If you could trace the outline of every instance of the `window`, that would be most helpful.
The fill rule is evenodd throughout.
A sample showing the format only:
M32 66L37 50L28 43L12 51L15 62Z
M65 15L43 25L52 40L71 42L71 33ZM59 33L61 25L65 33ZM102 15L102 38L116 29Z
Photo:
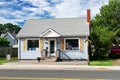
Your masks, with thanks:
M65 40L66 50L79 50L79 39L67 39Z
M39 40L28 40L27 43L27 50L37 50L39 47Z

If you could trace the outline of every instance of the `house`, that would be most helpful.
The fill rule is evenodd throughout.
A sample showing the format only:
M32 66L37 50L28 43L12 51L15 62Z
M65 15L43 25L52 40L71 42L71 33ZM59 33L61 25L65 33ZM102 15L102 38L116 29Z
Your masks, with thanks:
M8 32L5 34L1 34L1 37L3 37L7 39L10 43L9 42L9 46L14 47L16 44L17 46L18 39L17 41L16 34Z
M61 59L80 59L88 60L88 42L85 40L88 40L88 36L90 35L89 30L90 14L90 10L87 10L87 18L65 18L47 19L34 19L28 20L17 35L18 39L18 44L19 48L18 52L19 52L18 58L21 59L37 59L37 57L42 57L40 58L47 57L56 56L60 58Z

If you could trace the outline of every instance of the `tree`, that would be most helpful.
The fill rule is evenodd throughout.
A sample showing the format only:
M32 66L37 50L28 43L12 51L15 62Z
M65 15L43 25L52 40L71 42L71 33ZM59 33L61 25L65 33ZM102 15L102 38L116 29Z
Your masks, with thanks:
M17 25L13 25L12 23L7 23L5 24L4 25L4 33L9 32L13 33L14 32L17 34L21 28Z
M6 38L0 37L0 47L8 47L9 46L9 42Z
M11 30L13 33L15 30L16 35L18 33L21 28L17 25L13 25L13 28Z
M13 25L12 23L8 23L4 24L0 24L0 35L3 33L9 32L17 34L21 28L17 25Z
M92 28L91 31L91 33L92 37L91 35L92 45L94 45L94 50L92 54L94 59L100 59L108 57L109 55L110 50L112 46L112 42L117 34L120 30L120 29L114 31L110 31L107 27L104 27L96 26Z
M103 5L100 10L100 14L97 14L93 20L91 20L91 25L90 23L91 30L91 34L90 38L92 41L92 45L94 45L94 48L91 54L91 55L95 57L92 58L98 58L96 59L100 58L100 59L104 57L108 57L108 55L110 51L110 49L112 45L113 41L116 42L116 36L119 36L120 34L120 7L119 3L120 5L120 0L110 0L108 5Z
M0 35L2 33L4 29L3 30L3 26L4 25L0 24Z
M91 22L91 27L96 26L104 27L108 27L109 30L116 30L120 28L120 0L110 0L108 5L103 5L100 10L100 14L97 14L93 20Z

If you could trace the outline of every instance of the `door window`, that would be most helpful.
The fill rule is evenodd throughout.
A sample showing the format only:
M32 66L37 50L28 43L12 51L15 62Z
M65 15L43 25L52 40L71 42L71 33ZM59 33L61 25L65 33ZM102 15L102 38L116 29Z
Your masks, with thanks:
M54 53L55 49L54 51L55 46L55 42L56 41L52 40L50 42L50 53Z

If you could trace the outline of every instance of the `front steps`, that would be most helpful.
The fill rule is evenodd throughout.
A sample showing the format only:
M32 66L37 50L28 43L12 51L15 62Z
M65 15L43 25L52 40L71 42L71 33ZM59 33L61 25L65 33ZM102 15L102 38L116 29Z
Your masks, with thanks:
M56 57L47 57L49 58L42 59L41 62L56 62Z

